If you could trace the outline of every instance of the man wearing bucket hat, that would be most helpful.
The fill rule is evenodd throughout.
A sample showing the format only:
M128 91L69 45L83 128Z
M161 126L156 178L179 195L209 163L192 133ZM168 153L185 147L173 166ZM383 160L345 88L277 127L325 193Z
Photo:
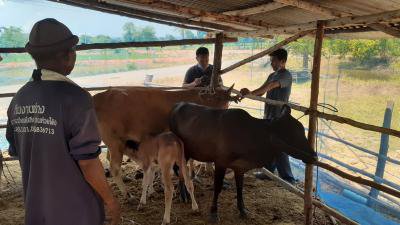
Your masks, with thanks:
M54 19L44 19L34 25L25 48L35 61L37 66L33 73L31 80L22 87L11 101L8 111L8 122L6 136L10 144L9 151L10 155L18 156L21 165L25 207L25 225L97 225L104 224L104 205L106 206L112 224L118 224L120 217L120 207L105 179L104 171L98 156L101 152L99 146L100 140L94 108L90 94L66 77L73 70L76 58L75 46L78 42L78 37L74 35L65 25Z

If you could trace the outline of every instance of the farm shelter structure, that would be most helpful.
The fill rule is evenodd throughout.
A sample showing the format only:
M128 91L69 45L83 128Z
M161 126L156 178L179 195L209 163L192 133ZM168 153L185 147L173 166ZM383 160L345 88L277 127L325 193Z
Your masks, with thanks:
M350 125L359 128L393 136L400 139L400 131L368 124L331 114L321 112L317 110L318 101L321 53L323 38L400 38L400 0L324 0L320 1L312 0L277 0L273 1L253 0L223 0L219 1L203 0L192 1L188 0L164 1L160 0L58 0L57 2L100 11L174 26L205 31L209 33L210 39L170 41L138 42L78 45L77 50L108 48L139 47L215 43L213 81L207 91L211 93L219 76L229 72L245 64L267 55L273 51L305 36L315 36L310 105L307 107L290 104L293 109L301 111L309 115L308 138L311 146L315 146L317 131L317 119L320 118ZM244 59L225 68L221 68L221 60L223 48L223 42L235 41L236 37L254 37L271 38L279 34L286 38L275 45L248 58ZM313 165L306 165L304 192L284 183L283 185L304 198L304 224L313 224L312 210L314 205L346 224L357 224L333 209L313 198ZM333 168L325 163L319 163L318 165L355 182L365 185L398 198L400 197L399 189L373 177L374 181L370 181L363 178L353 176ZM1 48L0 53L18 53L25 52L24 48ZM250 96L254 100L263 101L269 104L284 104L260 97ZM11 97L12 93L0 94L0 97ZM398 162L397 160L383 156L384 160Z

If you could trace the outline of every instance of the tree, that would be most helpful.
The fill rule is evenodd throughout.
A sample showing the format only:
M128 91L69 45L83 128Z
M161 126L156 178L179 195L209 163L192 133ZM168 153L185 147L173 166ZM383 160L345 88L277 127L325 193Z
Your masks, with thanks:
M92 38L93 40L93 37L88 35L81 35L79 38L80 43L83 44L88 44L93 43Z
M140 41L156 41L158 39L155 34L156 34L154 28L151 26L147 26L143 28L140 33L138 38L136 38Z
M194 39L195 38L195 34L190 30L184 29L185 34L185 38L188 39Z
M303 56L303 69L307 70L308 69L308 65L309 57L310 56L313 54L314 41L308 38L305 38L301 39L297 40L299 41L293 42L289 45L290 47L295 53Z
M207 33L203 31L197 31L197 33L196 38L200 39L204 39L206 37Z
M135 36L137 36L137 31L135 26L132 22L128 22L124 24L123 29L123 40L129 42L131 42L135 40Z
M170 34L169 34L165 35L166 36L162 39L165 40L176 40L176 37Z
M112 38L106 35L98 35L94 37L93 36L92 41L94 43L110 43L112 42Z
M11 26L8 28L4 27L0 27L0 47L23 47L28 41L28 34L23 33L22 29L17 27Z

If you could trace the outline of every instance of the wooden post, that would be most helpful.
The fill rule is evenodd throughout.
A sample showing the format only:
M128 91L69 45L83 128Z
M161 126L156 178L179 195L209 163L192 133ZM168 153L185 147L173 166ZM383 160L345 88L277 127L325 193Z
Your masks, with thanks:
M211 90L214 90L217 85L218 87L220 74L222 58L223 42L223 33L218 33L216 36L214 51L214 58L212 75L210 83Z
M386 162L389 145L389 135L385 134L381 134L381 139L380 148L379 152L377 165L376 170L375 177L377 177L373 180L378 183L382 183L377 178L383 178ZM387 101L387 106L385 111L384 118L383 127L388 128L390 128L391 124L392 114L394 103L395 102L390 101L388 103ZM373 199L377 198L379 192L377 189L371 188L369 195L372 199L368 199L367 205L372 206L374 202Z
M308 140L311 147L314 148L315 146L316 127L318 118L314 110L317 110L318 97L319 91L319 84L320 70L321 56L322 44L324 33L323 22L318 20L317 24L317 28L315 40L314 51L313 65L311 87L311 91L310 108L311 110L309 120L309 125ZM312 202L313 196L313 164L307 164L305 174L305 184L304 191L305 189L304 204L305 224L309 225L313 223L312 207L313 208Z

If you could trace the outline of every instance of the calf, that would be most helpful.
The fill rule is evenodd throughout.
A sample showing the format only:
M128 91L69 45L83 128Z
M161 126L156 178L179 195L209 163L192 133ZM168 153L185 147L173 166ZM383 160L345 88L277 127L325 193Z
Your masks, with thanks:
M224 176L227 168L231 168L234 171L237 190L237 206L240 212L241 217L246 217L246 213L242 195L243 181L243 176L245 172L252 169L261 167L272 162L279 153L284 152L307 163L313 163L316 159L316 154L310 146L306 138L303 125L288 113L282 117L274 121L270 121L254 118L245 111L241 109L213 109L208 107L187 103L180 103L176 105L171 114L170 123L170 129L182 140L185 145L185 156L198 161L215 163L214 186L214 194L210 216L211 221L216 221L218 217L217 210L217 206L218 196L221 191Z
M127 141L127 147L126 154L138 163L142 167L144 174L142 185L142 193L138 210L141 206L146 204L146 200L147 190L149 190L149 195L154 192L153 185L154 177L157 164L161 168L162 180L164 185L165 203L165 210L162 224L170 224L170 216L173 192L174 187L173 186L171 176L171 171L175 162L181 169L180 178L180 182L184 181L185 185L189 192L192 202L192 210L199 210L194 195L194 188L192 180L190 178L186 160L184 154L184 147L182 142L176 135L171 132L166 132L154 137L145 138L140 144L140 145L132 141Z

